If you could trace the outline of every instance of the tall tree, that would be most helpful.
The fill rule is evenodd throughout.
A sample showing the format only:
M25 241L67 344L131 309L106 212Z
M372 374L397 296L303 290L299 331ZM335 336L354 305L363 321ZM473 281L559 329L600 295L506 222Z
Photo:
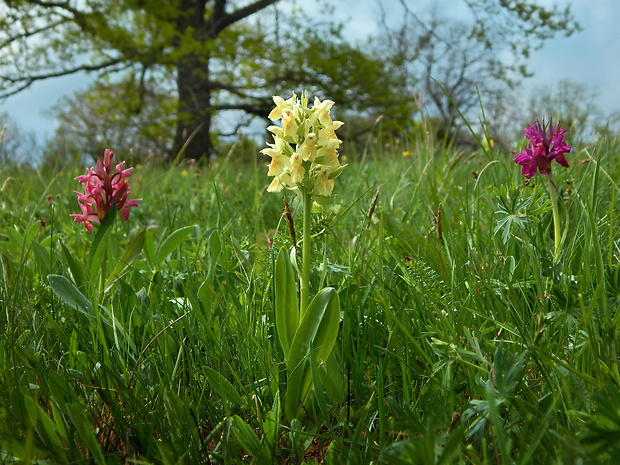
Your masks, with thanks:
M84 71L106 73L129 70L137 75L164 70L174 73L175 89L178 98L176 132L173 152L178 152L184 147L186 157L198 158L211 152L210 128L213 115L212 100L214 92L222 88L231 87L231 83L216 82L211 79L212 59L216 56L218 43L229 29L269 6L274 4L279 0L256 0L239 7L238 2L223 0L98 0L80 1L15 0L3 2L0 37L1 98L21 91L37 81Z

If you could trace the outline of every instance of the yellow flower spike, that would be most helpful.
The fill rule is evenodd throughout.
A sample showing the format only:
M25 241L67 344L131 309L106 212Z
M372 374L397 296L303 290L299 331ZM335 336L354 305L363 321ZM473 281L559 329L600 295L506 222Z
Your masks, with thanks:
M315 126L318 120L319 123L325 126L329 126L333 123L329 112L331 108L334 104L334 102L330 100L326 100L322 102L315 96L314 104L311 110L312 111L312 115L309 120L309 124L312 126Z
M291 176L289 172L285 172L279 176L279 180L281 184L285 187L289 189L296 189L297 185L293 182Z
M284 173L287 168L289 168L288 159L284 156L276 157L272 158L272 162L267 166L269 167L268 174L270 176L279 176Z
M333 124L333 122L329 112L334 103L333 101L327 100L321 104L318 110L318 119L320 123L326 126L329 126Z
M295 152L290 158L290 163L292 167L297 167L302 165L302 162L303 160L299 153Z
M329 100L321 101L315 97L313 106L309 108L307 93L303 92L300 98L295 95L286 101L280 97L273 97L276 106L269 115L272 120L281 119L281 125L268 126L268 130L273 134L274 142L260 152L271 157L268 174L275 177L267 189L271 192L279 192L284 188L299 191L304 198L314 195L318 197L330 197L334 187L334 179L344 170L338 159L338 150L342 142L334 132L344 124L340 121L333 121L329 113L335 102Z
M276 136L275 138L274 136L274 144L267 144L287 156L291 157L290 156L294 151L290 144L287 142L281 137Z

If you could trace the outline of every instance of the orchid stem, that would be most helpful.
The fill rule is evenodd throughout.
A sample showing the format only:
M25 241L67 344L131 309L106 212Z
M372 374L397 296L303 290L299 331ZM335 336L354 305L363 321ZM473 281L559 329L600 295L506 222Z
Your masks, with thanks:
M550 176L548 177L550 197L551 201L554 225L554 261L558 260L561 248L561 222L557 188L553 182Z
M302 259L302 265L300 285L300 316L303 317L309 304L309 291L310 271L311 239L311 228L312 218L311 214L312 208L312 200L310 192L305 189L302 190L303 206L303 226Z

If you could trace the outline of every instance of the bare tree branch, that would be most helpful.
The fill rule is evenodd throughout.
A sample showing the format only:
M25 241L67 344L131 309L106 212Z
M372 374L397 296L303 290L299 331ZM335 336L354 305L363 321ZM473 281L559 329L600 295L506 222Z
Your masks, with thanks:
M84 16L84 13L72 7L69 2L51 2L40 0L27 0L27 2L45 8L58 8L66 11L72 14L76 18L79 16Z
M107 62L96 65L81 65L73 68L47 73L27 75L16 78L4 75L0 75L0 81L4 81L13 84L20 84L20 86L14 89L0 92L0 100L16 94L27 88L35 82L56 77L60 77L76 73L81 71L90 72L99 71L110 68L123 62L125 60L115 59ZM114 72L129 68L131 65L127 63L117 69L113 69Z
M51 30L71 20L64 18L63 19L45 26L18 34L13 35L0 44L0 49L4 48L16 41L23 39L29 38L46 31Z
M279 0L259 0L242 8L240 8L231 13L226 13L221 9L215 8L210 23L212 24L211 33L212 37L216 37L223 30L227 27L277 2ZM218 0L215 5L223 4L219 6L223 7L225 3L225 0ZM220 16L215 16L215 14L219 14Z

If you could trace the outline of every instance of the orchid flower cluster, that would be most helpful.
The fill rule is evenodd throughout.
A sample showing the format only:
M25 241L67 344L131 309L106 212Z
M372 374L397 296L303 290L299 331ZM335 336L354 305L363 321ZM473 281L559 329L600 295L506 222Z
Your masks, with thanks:
M523 152L510 152L517 156L512 160L516 163L522 165L521 174L529 178L533 177L538 171L547 177L548 186L553 215L554 229L554 242L555 250L554 259L559 259L562 245L561 222L560 208L558 200L558 190L551 178L551 162L555 160L560 165L568 169L569 165L564 155L570 152L571 147L564 142L564 134L567 129L561 129L560 123L554 128L551 117L547 125L543 119L542 125L537 119L530 127L529 123L524 132L529 142L525 144Z
M268 188L269 192L278 192L285 188L293 190L298 189L305 190L310 193L315 201L332 195L334 180L342 171L344 167L339 163L338 152L341 142L335 132L343 123L339 121L333 121L329 113L335 102L328 100L321 101L315 97L313 107L308 107L307 92L299 100L294 93L287 101L277 95L273 97L276 106L267 117L272 121L282 120L280 126L270 126L266 128L274 135L274 142L260 152L272 158L267 175L274 177Z
M104 161L97 160L96 169L89 168L87 174L75 178L84 186L84 193L74 191L77 195L82 213L69 215L75 217L74 221L83 223L88 232L92 232L94 223L100 223L114 204L126 222L128 219L131 207L139 207L138 202L143 199L129 199L130 188L128 183L132 168L123 168L125 161L121 162L114 167L112 161L114 154L111 150L105 149L104 154Z
M534 176L538 169L542 175L548 175L551 170L551 161L555 160L559 164L564 167L569 167L568 163L565 158L564 154L570 152L571 147L566 144L563 139L566 129L560 129L560 122L555 129L552 124L551 117L547 126L543 120L542 124L537 120L532 123L532 127L528 124L525 130L525 136L530 142L524 146L524 152L510 152L516 156L513 160L518 164L522 165L522 169L521 174L530 178ZM547 127L549 128L549 134L547 134Z

